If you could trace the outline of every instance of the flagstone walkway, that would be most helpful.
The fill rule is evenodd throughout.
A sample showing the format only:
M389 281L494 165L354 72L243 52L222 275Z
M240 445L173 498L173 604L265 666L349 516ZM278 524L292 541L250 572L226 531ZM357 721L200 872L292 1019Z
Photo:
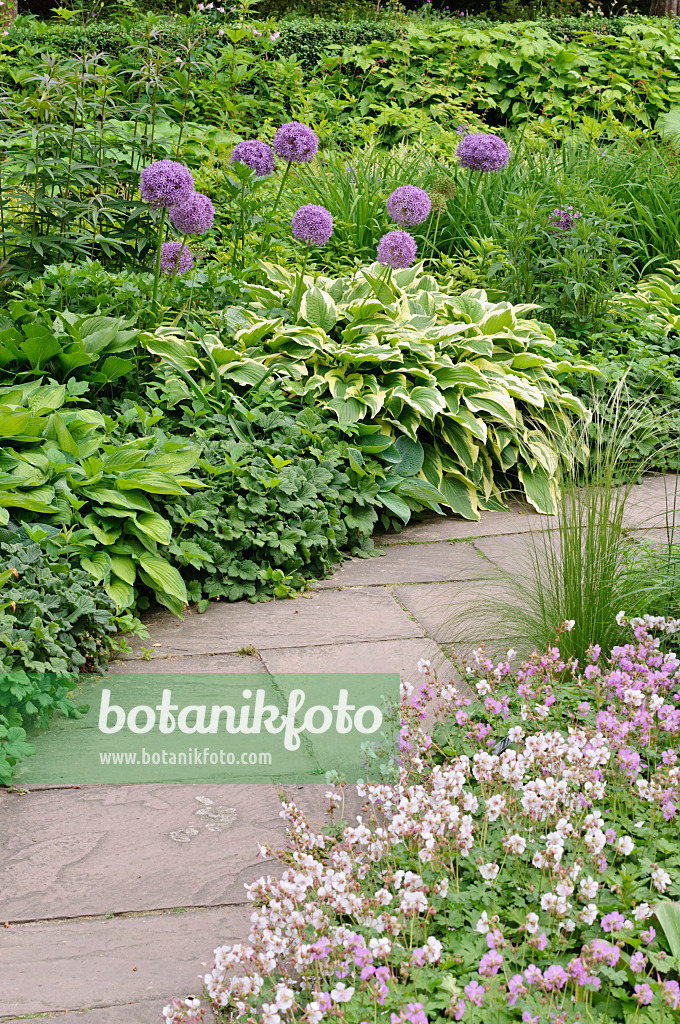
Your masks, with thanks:
M210 968L213 947L245 937L249 923L243 886L265 870L257 857L256 840L282 846L284 833L275 786L189 786L139 785L72 788L38 788L22 793L0 791L0 1020L57 1020L70 1013L85 1024L154 1024L172 995L201 994L201 976ZM213 603L204 615L190 614L182 623L163 611L148 617L154 658L143 661L142 643L112 671L395 672L414 679L418 658L427 658L445 672L449 645L488 641L492 649L506 650L513 638L499 636L480 604L499 583L492 578L496 566L520 573L527 560L532 532L548 523L526 507L515 505L506 513L484 513L479 523L432 516L395 534L376 538L383 557L351 560L299 599L258 605ZM634 489L625 523L633 535L659 537L665 534L666 509L675 505L675 478L657 477ZM324 787L287 787L318 819Z

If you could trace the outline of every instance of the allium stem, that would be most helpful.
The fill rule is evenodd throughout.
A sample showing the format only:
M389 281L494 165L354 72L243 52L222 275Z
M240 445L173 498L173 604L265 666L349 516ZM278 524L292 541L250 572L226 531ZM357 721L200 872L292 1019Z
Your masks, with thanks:
M293 296L294 309L296 317L299 313L304 286L304 276L308 261L311 246L307 243L305 250L305 254L301 269L298 278Z
M161 249L163 238L163 232L167 209L163 206L159 223L156 255L156 259L152 299L154 312L157 308L157 299L160 276L160 269Z
M270 213L270 227L278 207L283 190L285 184L291 168L292 161L288 161L285 170L283 174L278 192ZM262 238L258 252L259 257L264 256L264 247L267 240L271 233L271 230L264 229Z

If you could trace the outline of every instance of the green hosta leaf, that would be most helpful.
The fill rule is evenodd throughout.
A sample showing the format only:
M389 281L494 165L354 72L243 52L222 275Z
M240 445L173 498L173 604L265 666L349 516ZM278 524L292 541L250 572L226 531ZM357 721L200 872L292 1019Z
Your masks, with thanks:
M680 902L662 901L658 901L652 905L652 909L664 932L673 956L680 959Z
M172 538L172 528L169 522L155 512L139 514L136 519L136 525L139 530L150 537L158 543L166 545L169 544Z
M488 387L489 381L476 367L468 364L459 364L454 366L444 366L436 368L433 372L439 388L444 389L454 387L472 386L483 390Z
M407 436L401 436L396 441L393 446L384 450L382 454L383 458L392 464L395 472L405 477L414 476L419 473L422 467L424 458L424 451L421 443Z
M446 503L445 497L439 489L427 481L420 479L404 479L394 489L399 496L413 501L423 506L441 514L440 502Z
M175 451L168 451L162 454L158 454L147 457L145 467L174 475L185 474L196 464L200 454L200 450L196 448L182 448Z
M339 398L330 400L326 404L328 409L332 410L336 415L340 424L345 425L357 422L365 417L367 410L366 405L354 398L346 399Z
M185 586L179 573L166 559L159 555L143 552L139 557L139 564L153 582L155 590L167 595L172 599L183 604L187 603L187 596Z
M81 558L81 565L98 583L104 578L111 567L111 559L107 553L95 550L89 558Z
M22 509L40 514L53 515L58 512L57 508L28 494L23 494L19 492L9 493L0 491L0 507L9 508L17 508Z
M84 517L83 523L101 544L108 545L113 544L120 535L121 531L120 527L111 525L109 520L103 520L96 518L94 514L90 513Z
M104 585L107 593L116 605L119 611L129 607L134 603L135 593L134 588L129 584L116 576L112 575Z
M318 287L314 287L305 292L300 303L299 317L312 326L317 326L328 333L335 325L338 317L337 310L334 300L329 294Z
M406 525L409 521L411 516L411 508L402 498L390 491L381 491L378 496L386 507L401 519Z
M144 469L128 471L120 475L117 480L117 486L121 491L136 490L142 490L148 493L157 494L172 494L176 495L187 494L184 488L172 475Z
M373 435L362 436L356 439L357 446L369 453L376 453L381 452L392 445L393 441L390 436L382 434L371 434Z
M132 558L117 554L110 554L110 560L111 568L115 575L130 585L134 584L136 576L136 571L135 564Z
M77 443L66 426L61 416L56 411L53 415L52 420L60 448L64 451L76 457L79 457L79 448Z
M225 377L230 380L234 380L242 384L253 386L257 386L265 380L271 373L271 369L265 365L252 360L244 360L239 362L232 362L220 367L220 377Z
M491 310L485 315L479 325L487 335L510 331L514 330L516 326L516 318L511 306L507 304L505 309L500 309L496 308Z
M402 397L407 404L427 418L432 419L436 413L440 412L446 407L445 402L441 394L434 388L422 386L417 386L409 390L404 389L395 390L395 393Z

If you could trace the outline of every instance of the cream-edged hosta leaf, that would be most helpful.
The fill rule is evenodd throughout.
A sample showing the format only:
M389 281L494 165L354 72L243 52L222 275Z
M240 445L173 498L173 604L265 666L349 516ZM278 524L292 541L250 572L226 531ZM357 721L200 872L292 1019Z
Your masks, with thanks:
M235 333L234 337L236 341L244 345L252 345L260 341L269 333L273 333L284 323L281 318L276 320L261 320L253 325L243 328Z
M336 416L340 425L346 425L358 422L366 417L369 408L362 402L354 398L346 399L334 398L326 403L326 407L332 411Z
M556 480L550 478L544 469L539 466L532 470L525 466L518 466L518 476L528 500L536 509L540 513L551 515L556 514L557 509L558 489Z
M472 470L478 456L478 446L469 430L454 421L452 417L442 416L437 419L435 427L436 435L452 449L460 466Z
M474 485L470 479L461 473L445 473L439 486L439 490L444 497L446 504L458 514L469 520L479 520L480 516L478 509L477 493Z
M442 389L454 387L473 387L485 390L489 381L477 367L469 363L461 363L450 366L438 366L433 371L438 387Z
M244 360L227 364L219 367L219 375L229 380L233 380L238 383L253 386L259 385L270 373L269 367L253 360Z
M335 326L338 316L336 305L331 295L318 287L313 287L304 293L300 302L299 317L312 326L317 326L327 333Z
M545 403L542 391L527 380L519 377L513 374L506 374L503 378L503 386L513 398L522 400L533 406L543 407Z
M484 411L499 419L510 427L514 426L516 419L516 408L513 399L507 392L500 389L487 390L487 391L464 395L464 400L471 412L479 412Z
M480 323L480 327L484 330L485 334L489 335L498 334L514 330L516 323L516 318L512 306L506 303L503 307L494 307L484 315Z
M435 415L443 410L446 406L445 402L440 392L434 388L423 386L417 386L410 389L404 389L399 391L399 396L409 405L423 416L432 419Z

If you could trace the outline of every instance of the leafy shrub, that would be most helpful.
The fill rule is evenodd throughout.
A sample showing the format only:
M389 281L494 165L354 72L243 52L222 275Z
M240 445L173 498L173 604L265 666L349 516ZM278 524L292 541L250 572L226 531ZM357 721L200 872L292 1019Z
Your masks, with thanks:
M422 272L422 264L387 278L377 264L349 278L306 278L302 292L294 275L272 264L263 264L270 285L248 287L253 300L251 311L232 310L232 343L224 344L215 336L201 338L200 345L159 332L141 335L141 342L183 377L205 375L193 388L207 403L224 381L256 384L272 373L283 379L287 392L312 399L323 411L343 424L364 423L383 439L376 442L376 452L395 442L393 462L409 466L405 476L392 475L381 499L392 512L407 521L412 508L448 506L469 519L479 518L479 508L502 508L510 474L540 511L553 511L561 439L568 432L571 414L584 415L583 406L560 381L566 376L590 370L585 361L553 360L554 335L549 327L520 316L531 307L489 303L481 290L455 297Z
M397 783L375 781L356 787L366 809L355 824L341 821L324 830L311 827L295 803L284 802L291 845L279 855L284 872L271 873L248 886L254 910L247 940L215 949L214 968L205 975L205 991L219 1020L266 1019L280 1010L293 1019L391 1020L391 1024L449 1021L610 1022L680 1020L680 864L677 851L680 664L675 654L660 652L656 627L676 631L680 623L636 620L625 644L606 655L595 645L583 666L564 662L557 643L512 671L513 651L496 664L480 650L468 670L458 666L480 699L473 702L461 683L439 683L429 669L422 685L402 684L400 765ZM168 1024L197 1020L185 1002L164 1009ZM345 794L329 793L332 816Z
M361 436L349 444L338 427L321 419L310 407L292 416L275 407L281 400L275 394L262 399L247 419L212 415L198 466L205 488L195 495L180 498L167 510L175 529L168 553L185 578L189 600L198 602L202 611L210 598L259 600L287 596L305 587L310 579L324 577L345 554L368 554L373 546L369 539L380 512L385 512L379 492L386 475L386 466L360 454Z
M84 709L78 707L67 694L76 686L78 670L95 671L104 663L116 645L113 636L121 623L115 617L115 605L104 589L93 582L88 573L61 554L49 553L16 524L11 523L0 529L0 560L6 568L0 574L0 784L10 782L16 762L34 749L26 742L26 727L46 728L54 712L77 718Z
M158 550L171 542L171 526L152 504L152 496L177 496L187 493L186 487L200 486L199 482L185 474L196 462L198 451L184 443L148 436L133 440L118 440L107 436L117 425L97 411L67 404L88 385L42 385L37 381L14 388L0 388L0 433L7 446L0 450L0 521L8 522L8 508L24 523L41 522L70 528L64 548L97 582L101 581L119 609L132 608L136 599L135 583L149 587L159 602L180 615L187 598L185 587L178 572ZM129 419L138 419L143 411L133 409Z

